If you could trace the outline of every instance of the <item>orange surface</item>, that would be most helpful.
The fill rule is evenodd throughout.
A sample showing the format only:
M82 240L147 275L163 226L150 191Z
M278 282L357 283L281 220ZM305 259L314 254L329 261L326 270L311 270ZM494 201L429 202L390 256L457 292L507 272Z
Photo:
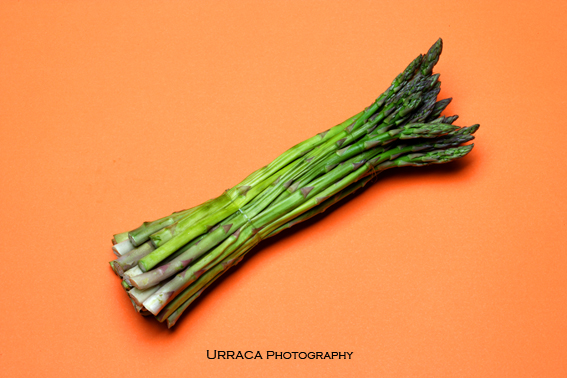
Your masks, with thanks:
M0 3L0 195L1 215L0 375L7 377L248 377L333 376L370 377L567 377L567 164L565 121L567 77L567 3L563 1L382 1L378 2L264 1L141 2L4 1ZM435 71L441 73L442 97L454 97L447 114L460 114L459 125L481 124L474 151L457 165L390 171L364 192L318 220L260 248L197 302L174 330L136 314L110 268L112 234L137 227L141 223L202 202L222 192L293 145L345 119L372 102L416 55L425 51L439 36L445 40L444 52ZM206 350L354 352L351 360L207 360Z

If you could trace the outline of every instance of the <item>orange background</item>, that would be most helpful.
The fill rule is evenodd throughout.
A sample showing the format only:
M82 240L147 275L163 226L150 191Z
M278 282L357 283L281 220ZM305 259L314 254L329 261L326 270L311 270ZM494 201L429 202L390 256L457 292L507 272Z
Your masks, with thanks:
M0 195L1 216L0 374L7 377L179 377L200 376L561 377L567 376L567 164L565 121L567 77L567 3L563 1L422 1L326 2L320 1L82 2L62 1L28 2L3 1L0 5ZM360 194L318 220L263 245L198 301L173 330L136 314L110 268L112 235L216 196L293 145L348 118L373 101L417 54L425 52L438 37L444 38L444 51L436 68L443 82L440 98L455 98L445 114L460 114L459 125L481 124L473 152L459 163L445 166L391 170ZM206 359L206 350L352 351L352 361L278 360L227 361Z

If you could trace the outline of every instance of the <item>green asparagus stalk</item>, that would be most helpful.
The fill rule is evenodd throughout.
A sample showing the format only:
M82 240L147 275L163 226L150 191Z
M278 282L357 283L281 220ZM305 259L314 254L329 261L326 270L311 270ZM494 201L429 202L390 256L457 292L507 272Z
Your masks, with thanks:
M210 200L200 205L193 208L174 213L171 215L152 222L146 222L136 229L126 233L117 234L114 239L117 243L128 238L134 246L138 246L148 240L150 235L168 226L172 225L198 211L200 211L198 215L194 215L193 219L198 220L205 214L219 210L226 205L226 198L222 195L214 199ZM356 119L363 112L361 112L329 130L324 135L320 134L295 146L271 164L271 167L265 167L251 174L241 183L237 186L241 190L247 190L250 186L259 181L262 181L261 177L268 175L279 167L285 166L289 160L301 155L305 151L312 148L326 136L330 137Z
M240 237L240 230L238 230L222 243L211 253L206 256L195 264L173 278L167 282L151 295L143 302L144 307L155 315L178 293L197 280L202 275L210 270L218 269L219 263L232 254L236 246L235 241ZM242 238L249 238L253 230L249 227L245 230L249 233Z
M141 226L136 229L129 232L128 237L133 246L139 246L144 243L148 240L150 235L160 230L165 227L170 225L185 217L190 214L195 212L199 208L207 205L211 200L195 208L188 209L176 212L166 217L157 220L152 222L144 222Z

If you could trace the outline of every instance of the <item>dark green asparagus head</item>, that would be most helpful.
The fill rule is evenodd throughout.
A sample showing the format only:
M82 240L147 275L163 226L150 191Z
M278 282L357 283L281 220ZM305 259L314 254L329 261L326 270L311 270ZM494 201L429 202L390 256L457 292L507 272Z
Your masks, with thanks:
M454 115L452 116L442 116L438 118L432 119L432 117L428 117L427 122L438 123L442 123L451 124L458 119L459 116L458 115Z
M464 127L449 133L445 137L435 140L429 149L440 149L447 148L456 147L462 144L470 141L474 139L473 133L478 129L479 125L472 125L474 126Z
M399 158L397 166L420 166L432 164L441 164L450 162L463 157L469 153L475 144L471 144L467 145L444 149L436 150L425 153L421 153L409 154Z
M397 76L392 83L392 87L396 89L400 87L404 83L408 81L414 77L418 70L421 66L423 62L423 55L420 55L411 62L402 73Z
M442 51L442 40L440 37L435 44L431 47L425 56L420 70L423 75L427 76L431 74L434 66L435 66L439 59L440 55Z
M381 95L377 98L376 103L378 108L382 107L386 102L389 99L402 88L414 77L419 70L423 62L423 55L420 55L411 62L402 73L399 74L393 81L389 88Z
M420 93L416 93L404 99L403 102L402 108L398 111L398 115L399 117L403 117L409 114L419 106L421 102L422 98L421 94Z
M454 132L461 129L457 126L454 126L449 124L439 123L411 123L407 124L401 128L399 139L431 138L433 138L449 134L449 133Z
M473 133L479 128L479 124L467 127L457 128L438 138L427 140L417 140L410 145L412 152L419 152L436 150L457 147L474 139ZM456 127L446 123L429 123L429 125L444 125L454 127Z
M470 126L461 128L451 133L453 135L471 135L475 133L478 130L480 126L479 124L477 124Z
M430 116L432 118L437 118L445 109L451 102L453 98L446 98L448 99L444 99L437 102L436 103L432 112Z
M440 89L439 85L428 92L426 94L420 106L411 117L408 122L412 123L425 122L431 115L435 108L436 104L437 95L439 94Z

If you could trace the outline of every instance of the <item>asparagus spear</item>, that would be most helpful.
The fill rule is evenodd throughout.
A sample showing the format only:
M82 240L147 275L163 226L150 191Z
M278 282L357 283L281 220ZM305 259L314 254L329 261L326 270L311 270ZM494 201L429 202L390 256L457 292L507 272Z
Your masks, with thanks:
M188 209L173 213L169 216L162 218L152 222L144 222L141 226L136 229L129 232L128 237L133 246L139 246L148 240L150 235L162 229L163 228L172 224L192 213L193 213L199 208L207 205L211 200L195 208Z

